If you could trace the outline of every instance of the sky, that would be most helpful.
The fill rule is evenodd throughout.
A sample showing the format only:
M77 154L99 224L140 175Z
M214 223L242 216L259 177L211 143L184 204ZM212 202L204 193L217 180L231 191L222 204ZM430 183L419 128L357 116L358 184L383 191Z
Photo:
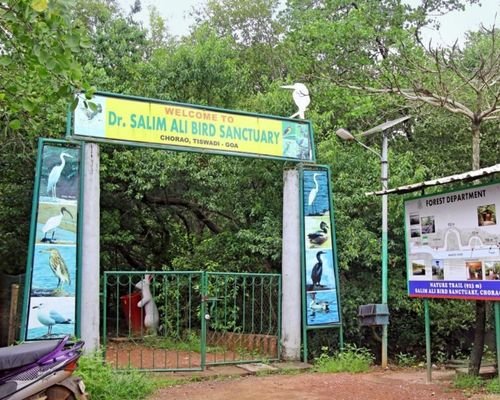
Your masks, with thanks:
M496 27L500 25L500 0L481 0L482 6L476 5L472 6L468 6L465 12L454 12L440 18L441 28L439 32L428 29L423 32L425 42L432 38L433 43L441 45L451 45L458 39L459 43L463 43L464 37L464 32L471 30L477 30L481 22L487 27L491 27L495 21L496 15ZM143 10L139 16L146 24L147 18L147 9L149 5L154 4L159 11L161 16L166 19L168 28L170 33L177 36L185 35L189 33L189 26L194 22L187 14L195 7L200 7L206 2L203 0L142 0ZM128 11L135 0L117 0L123 9ZM422 0L402 0L413 5L417 4Z

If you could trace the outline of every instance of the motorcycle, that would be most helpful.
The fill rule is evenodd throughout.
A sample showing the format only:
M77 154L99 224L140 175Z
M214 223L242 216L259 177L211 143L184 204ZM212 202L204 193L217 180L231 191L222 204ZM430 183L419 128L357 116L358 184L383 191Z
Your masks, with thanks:
M84 341L70 342L67 336L58 340L30 342L8 347L0 348L0 400L87 400L84 383L81 379L73 375L82 352Z

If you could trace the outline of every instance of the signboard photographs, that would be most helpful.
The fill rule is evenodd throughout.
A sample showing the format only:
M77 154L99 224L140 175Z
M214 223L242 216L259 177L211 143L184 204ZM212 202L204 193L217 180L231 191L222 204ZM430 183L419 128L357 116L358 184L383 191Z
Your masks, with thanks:
M37 176L39 176L36 227L31 234L35 235L32 253L32 265L27 269L30 276L29 299L27 303L26 340L61 338L66 335L75 336L77 272L77 245L78 203L80 187L80 148L75 146L64 146L44 142L42 149L42 158Z
M497 215L500 210L500 183L474 187L463 190L413 199L405 202L406 248L408 279L408 290L411 297L456 298L500 301L500 222Z
M336 268L336 258L334 253L333 232L334 231L330 197L331 195L329 173L328 169L304 169L302 177L303 181L302 203L303 207L302 213L304 230L303 241L305 252L304 263L305 275L305 289L306 297L305 304L307 316L306 321L307 325L312 326L334 324L340 324L338 296L338 286Z

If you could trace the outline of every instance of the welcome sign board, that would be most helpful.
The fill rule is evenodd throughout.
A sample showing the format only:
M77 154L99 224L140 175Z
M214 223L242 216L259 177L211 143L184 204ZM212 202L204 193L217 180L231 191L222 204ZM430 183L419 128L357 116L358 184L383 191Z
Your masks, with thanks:
M98 94L88 101L80 99L73 115L73 128L70 135L76 139L100 141L119 141L131 144L140 144L176 150L181 150L284 159L292 161L315 161L311 122L247 113L243 113L206 107L106 94Z
M448 193L443 193L405 201L406 252L409 296L414 297L478 299L500 301L500 222L497 214L500 209L500 184L491 184Z

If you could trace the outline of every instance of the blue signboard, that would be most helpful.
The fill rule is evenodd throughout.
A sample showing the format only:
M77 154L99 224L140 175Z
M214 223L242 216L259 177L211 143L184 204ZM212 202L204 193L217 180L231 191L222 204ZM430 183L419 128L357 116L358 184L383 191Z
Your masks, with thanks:
M336 262L333 211L331 205L330 177L328 168L318 168L302 169L302 192L303 246L304 250L303 263L303 271L305 291L306 326L316 326L340 324L340 315L337 266Z
M32 223L27 274L25 309L23 313L26 319L23 323L25 340L54 339L68 335L76 337L76 330L78 246L77 240L78 230L80 186L80 163L81 153L80 146L41 140L37 176L38 180L35 184L35 199L34 206L36 210Z

